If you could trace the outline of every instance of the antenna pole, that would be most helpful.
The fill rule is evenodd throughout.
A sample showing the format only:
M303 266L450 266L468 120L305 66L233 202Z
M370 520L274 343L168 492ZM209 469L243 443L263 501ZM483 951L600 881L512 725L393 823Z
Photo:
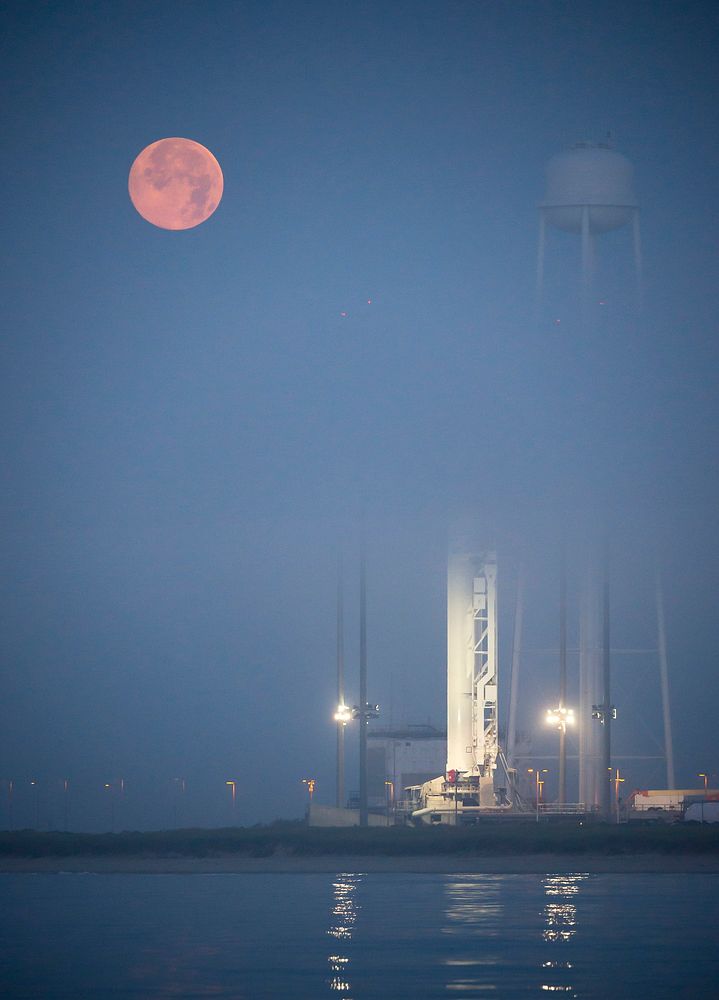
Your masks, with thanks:
M560 710L566 708L567 666L567 591L566 568L566 546L562 539L560 558L560 625L559 701ZM566 801L566 722L562 721L560 728L559 755L559 802L562 806Z
M342 556L341 551L338 556L337 577L337 702L338 708L345 705L344 684L344 624L343 591L343 571ZM337 764L336 787L336 804L338 808L343 808L345 799L345 721L338 719L337 724Z
M360 729L360 767L359 771L360 785L359 791L360 801L360 827L368 826L367 752L367 729L368 725L367 712L367 643L366 620L366 557L365 528L363 522L361 538L360 591L360 707L359 723Z
M611 664L610 643L610 595L609 572L609 539L605 538L605 544L602 601L603 627L602 632L602 706L602 737L599 780L600 784L600 807L602 815L607 820L611 818L610 776L611 766L611 726L613 713L610 691L610 668Z
M664 735L667 781L667 789L675 789L675 777L669 691L665 620L662 582L658 566L656 573L656 594L659 662L664 730Z

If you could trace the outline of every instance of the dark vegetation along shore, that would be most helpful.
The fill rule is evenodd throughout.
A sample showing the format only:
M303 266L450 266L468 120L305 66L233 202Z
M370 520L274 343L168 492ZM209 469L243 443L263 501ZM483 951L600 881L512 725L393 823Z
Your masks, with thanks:
M28 831L0 831L0 860L27 858L115 857L120 858L206 858L233 856L240 858L309 858L351 856L397 858L445 856L466 857L525 857L529 855L598 856L612 857L645 855L692 856L719 859L719 826L680 824L658 824L651 826L616 826L601 824L531 824L508 821L458 829L412 828L310 828L300 822L283 822L247 828L201 829L96 834Z

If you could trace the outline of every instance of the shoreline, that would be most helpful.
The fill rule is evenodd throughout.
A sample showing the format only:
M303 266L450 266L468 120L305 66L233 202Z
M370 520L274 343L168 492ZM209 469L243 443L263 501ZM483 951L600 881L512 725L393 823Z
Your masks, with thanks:
M519 856L473 856L442 855L401 857L372 855L276 856L257 858L228 854L202 858L190 857L124 856L0 857L0 874L106 874L157 875L180 874L334 874L338 873L405 874L507 875L522 874L719 874L719 855L673 855L648 853L644 854L610 855L533 854Z

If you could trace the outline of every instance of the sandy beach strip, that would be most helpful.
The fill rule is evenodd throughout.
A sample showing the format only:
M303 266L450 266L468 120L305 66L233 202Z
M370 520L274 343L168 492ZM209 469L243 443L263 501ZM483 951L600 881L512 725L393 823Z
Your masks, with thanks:
M576 873L657 874L705 873L719 875L719 855L673 855L648 853L627 855L579 855L533 854L518 856L467 856L445 855L399 857L383 856L276 856L256 858L232 854L200 858L190 857L131 856L9 857L0 858L0 873L53 874L304 874L325 873L460 874L469 875L492 874L572 874Z

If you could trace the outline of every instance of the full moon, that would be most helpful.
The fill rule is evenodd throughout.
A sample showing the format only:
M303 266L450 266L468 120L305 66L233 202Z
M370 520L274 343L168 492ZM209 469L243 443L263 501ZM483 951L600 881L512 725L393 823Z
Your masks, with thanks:
M207 148L191 139L172 137L159 140L149 145L140 152L131 167L128 184L130 198L135 208L142 217L157 227L169 230L182 230L192 228L202 223L214 213L223 195L223 175L219 163Z

